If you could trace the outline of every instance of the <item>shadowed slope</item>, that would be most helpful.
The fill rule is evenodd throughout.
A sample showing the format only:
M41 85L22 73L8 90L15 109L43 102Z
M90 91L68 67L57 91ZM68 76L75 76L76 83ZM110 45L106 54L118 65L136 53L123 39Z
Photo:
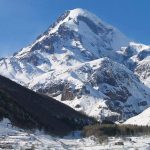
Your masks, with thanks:
M36 93L26 88L19 85L4 77L0 76L0 114L1 118L5 117L11 120L14 125L25 128L43 128L54 134L62 134L66 133L75 129L82 128L85 124L89 123L91 119L75 111L71 108L51 98Z

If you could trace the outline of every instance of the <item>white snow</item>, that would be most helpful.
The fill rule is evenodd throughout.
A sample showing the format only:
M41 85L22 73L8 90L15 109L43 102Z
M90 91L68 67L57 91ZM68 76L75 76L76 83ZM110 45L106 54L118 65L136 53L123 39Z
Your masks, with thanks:
M131 150L135 149L142 150L149 150L150 148L150 137L148 136L134 137L127 137L121 138L109 137L107 141L103 143L99 143L98 141L99 140L94 137L84 138L80 136L79 132L73 132L75 133L62 138L58 137L54 137L49 135L44 134L42 131L37 131L33 133L29 131L20 130L20 129L11 126L11 125L8 119L4 119L0 124L0 147L4 149L12 149L16 150L25 149L48 150L48 149L53 150L104 150L119 150L126 149ZM116 145L117 142L123 142L124 145Z
M124 124L129 124L143 126L150 126L150 107L148 108L138 115L128 119Z

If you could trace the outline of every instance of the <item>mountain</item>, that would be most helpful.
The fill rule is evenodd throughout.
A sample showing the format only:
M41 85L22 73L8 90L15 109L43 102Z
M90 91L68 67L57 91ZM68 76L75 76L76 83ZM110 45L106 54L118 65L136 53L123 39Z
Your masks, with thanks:
M84 112L88 115L96 117L98 120L107 119L115 121L117 120L126 119L139 113L150 106L150 90L148 86L149 74L147 67L149 67L149 46L139 44L132 42L117 29L100 20L98 17L84 9L77 8L77 9L67 11L57 19L57 21L42 34L30 45L20 50L12 56L0 60L0 74L9 78L10 79L39 93L45 94L58 100L70 106L76 110Z
M82 9L75 9L66 12L61 16L58 19L48 30L37 38L35 42L27 47L14 54L15 55L5 59L5 58L0 61L0 71L3 75L13 79L18 82L22 82L26 84L36 77L48 72L52 70L58 70L63 67L63 68L67 68L74 65L79 64L100 58L105 56L112 57L116 57L116 52L120 47L128 44L128 39L119 31L115 28L102 22L99 18L87 11Z
M132 42L126 47L122 47L120 53L120 62L125 65L137 75L141 81L142 82L147 86L150 87L150 46L142 44Z
M150 107L148 108L138 115L128 119L124 124L138 125L141 126L150 126Z
M34 92L26 88L21 86L10 80L4 77L0 76L0 119L7 118L11 121L13 125L23 128L27 129L31 129L35 128L40 129L44 129L49 132L58 135L65 134L73 130L81 128L86 124L92 123L93 119L89 118L84 115L77 112L71 108L66 105L55 100L51 98Z

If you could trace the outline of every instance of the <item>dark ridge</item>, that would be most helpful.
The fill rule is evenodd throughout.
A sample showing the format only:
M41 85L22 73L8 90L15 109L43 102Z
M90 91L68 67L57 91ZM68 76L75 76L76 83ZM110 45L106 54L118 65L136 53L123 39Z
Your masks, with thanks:
M5 117L11 120L12 124L19 127L27 129L32 129L36 128L41 129L41 128L46 130L47 131L52 134L59 135L63 135L77 129L82 129L83 127L84 126L94 122L94 119L90 118L85 115L78 112L77 112L68 106L58 101L44 95L41 95L30 90L4 77L0 76L0 117L1 119Z

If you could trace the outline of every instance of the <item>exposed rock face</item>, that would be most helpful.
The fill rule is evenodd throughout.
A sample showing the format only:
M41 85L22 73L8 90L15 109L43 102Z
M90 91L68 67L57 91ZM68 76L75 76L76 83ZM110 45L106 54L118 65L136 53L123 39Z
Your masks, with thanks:
M122 87L119 89L114 89L114 91L109 90L108 91L106 87L107 92L106 90L105 94L113 100L118 100L122 102L126 102L127 100L131 95L127 89L125 88L127 87Z
M66 85L65 86L62 92L61 102L62 101L69 100L73 100L75 97L73 91L71 89L68 84Z
M150 87L150 59L144 59L143 61L139 62L136 68L135 69L135 74L137 74L142 82L147 86Z

